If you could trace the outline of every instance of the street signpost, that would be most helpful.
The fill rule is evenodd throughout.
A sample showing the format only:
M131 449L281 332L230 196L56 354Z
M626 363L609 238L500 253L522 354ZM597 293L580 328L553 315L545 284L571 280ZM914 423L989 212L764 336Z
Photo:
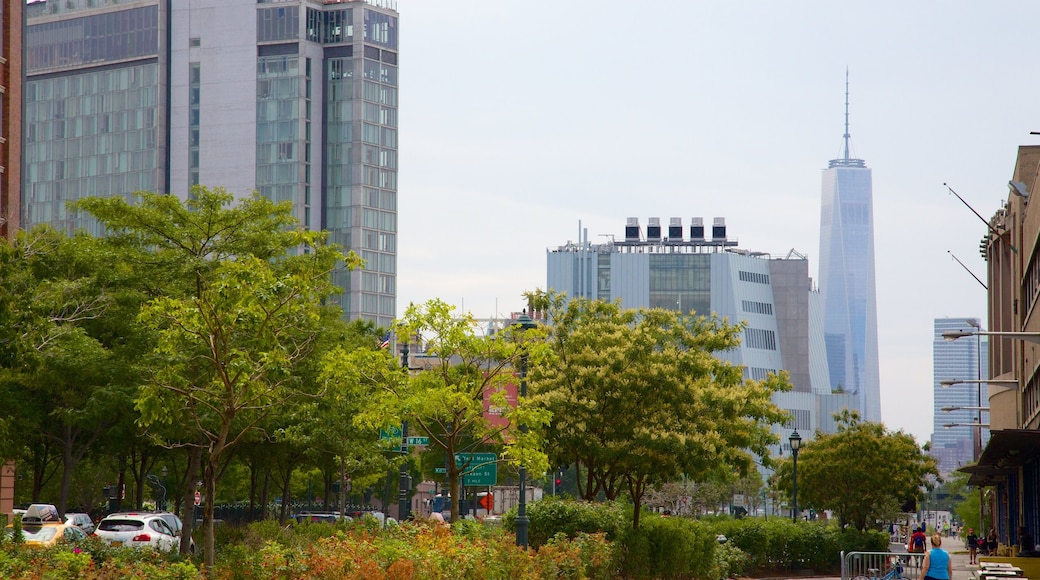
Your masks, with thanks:
M411 436L407 438L407 446L429 446L429 437L421 436Z
M457 468L465 470L463 481L463 486L494 486L497 481L497 455L493 453L456 453L455 458Z

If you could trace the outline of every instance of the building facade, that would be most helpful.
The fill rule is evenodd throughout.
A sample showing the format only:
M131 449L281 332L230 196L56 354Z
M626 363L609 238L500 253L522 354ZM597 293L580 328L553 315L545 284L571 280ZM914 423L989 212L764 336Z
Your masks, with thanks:
M830 160L822 178L819 285L824 298L824 336L832 391L855 394L859 400L858 409L865 421L880 422L880 385L878 351L871 171L862 160L851 157L848 118L848 95L847 90L843 158Z
M672 218L666 228L658 218L651 218L644 230L637 217L628 219L623 240L617 239L601 244L590 244L584 231L580 241L547 251L547 287L570 296L611 301L620 300L623 308L663 308L745 323L741 346L716 355L743 368L745 378L759 380L786 369L794 389L774 395L774 402L792 414L792 423L775 428L786 448L789 434L795 429L807 439L819 428L828 434L836 431L833 414L856 403L851 395L830 392L823 336L822 302L809 277L807 259L794 251L782 257L737 248L737 240L728 235L724 218L716 218L709 228L702 218L692 218L688 231L680 218Z
M989 413L979 408L985 407L988 400L988 385L975 382L957 383L944 386L943 381L959 380L978 381L989 375L986 360L989 341L980 335L973 340L961 340L951 341L944 339L943 332L969 330L980 327L978 319L964 318L936 318L934 322L933 347L933 429L930 454L936 459L941 476L945 477L956 469L974 462L988 438L988 430L980 427L989 422Z
M187 199L193 186L222 187L240 197L257 193L275 202L287 202L304 228L328 230L331 241L358 253L367 262L363 271L336 270L333 281L345 291L339 299L347 317L389 326L396 314L397 198L398 19L393 0L48 0L28 5L26 64L25 175L22 215L26 224L48 223L70 232L81 228L100 236L100 227L86 216L68 213L65 203L89 195L127 195L136 191L167 192Z
M991 488L984 506L987 524L996 527L1002 545L1016 544L1018 526L1023 526L1035 539L1040 533L1040 356L1040 315L1037 308L1040 297L1040 212L1032 198L1040 186L1037 170L1040 159L1040 146L1020 146L1013 171L1007 199L990 219L981 246L987 265L988 336L990 341L987 378L1002 381L988 384L988 403L990 418L990 437L976 465L960 468L970 474L968 484Z
M21 166L22 72L22 46L23 4L19 2L0 3L0 237L12 239L20 226Z

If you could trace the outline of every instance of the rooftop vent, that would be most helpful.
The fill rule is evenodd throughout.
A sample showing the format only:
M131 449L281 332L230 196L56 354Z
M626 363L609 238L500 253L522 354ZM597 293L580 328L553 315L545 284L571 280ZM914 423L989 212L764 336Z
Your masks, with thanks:
M682 219L678 217L672 217L670 219L668 231L668 239L674 241L681 241L683 238Z
M625 240L628 242L637 242L641 240L641 231L638 218L634 217L629 217L627 220L625 230Z
M660 219L656 217L651 217L648 224L646 237L648 241L661 241L661 230Z
M705 234L703 222L703 218L697 217L691 218L690 235L691 241L705 241Z
M712 241L725 241L727 236L726 230L725 217L715 217L714 220L712 230Z

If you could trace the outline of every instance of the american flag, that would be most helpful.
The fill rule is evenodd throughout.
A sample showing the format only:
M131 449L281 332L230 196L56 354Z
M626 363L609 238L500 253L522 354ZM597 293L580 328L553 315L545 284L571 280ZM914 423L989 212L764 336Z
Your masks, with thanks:
M392 334L389 330L384 336L381 341L379 346L381 349L389 347L391 340Z

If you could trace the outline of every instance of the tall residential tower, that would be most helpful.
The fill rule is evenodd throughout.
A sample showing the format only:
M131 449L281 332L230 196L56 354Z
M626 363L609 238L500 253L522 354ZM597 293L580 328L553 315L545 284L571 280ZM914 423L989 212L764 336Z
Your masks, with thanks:
M980 408L988 406L988 385L975 383L958 383L944 386L942 381L959 380L977 381L989 378L987 337L979 336L952 341L943 338L943 333L950 331L970 331L979 327L979 320L967 318L936 318L934 322L933 351L934 404L933 417L933 429L930 454L935 457L941 475L945 476L959 467L974 462L988 438L988 431L980 426L989 423L988 412ZM944 425L955 425L947 429ZM979 423L979 428L971 427Z
M860 414L864 420L880 422L880 381L879 377L871 170L865 164L864 160L851 157L848 106L848 81L846 81L845 126L843 156L830 161L823 173L822 192L819 285L824 298L824 338L832 391L856 394Z
M396 313L398 41L398 19L394 0L48 0L28 4L26 43L25 189L21 200L25 226L46 222L66 231L82 228L100 235L99 227L85 216L67 213L65 203L86 196L125 196L139 189L188 197L192 185L221 186L242 197L255 191L276 202L288 201L303 227L328 230L332 241L358 253L367 263L363 271L336 271L333 281L345 291L339 300L347 316L389 327Z

